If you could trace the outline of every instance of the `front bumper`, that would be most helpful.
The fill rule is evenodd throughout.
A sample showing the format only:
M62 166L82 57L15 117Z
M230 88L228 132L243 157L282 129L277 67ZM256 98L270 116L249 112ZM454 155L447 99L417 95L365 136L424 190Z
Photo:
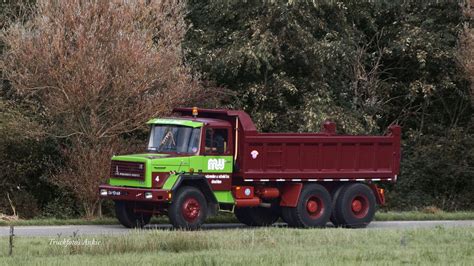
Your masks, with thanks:
M159 189L150 189L138 188L124 187L105 185L99 185L99 194L101 198L105 199L120 200L125 201L156 202L166 202L171 200L171 191L167 190Z

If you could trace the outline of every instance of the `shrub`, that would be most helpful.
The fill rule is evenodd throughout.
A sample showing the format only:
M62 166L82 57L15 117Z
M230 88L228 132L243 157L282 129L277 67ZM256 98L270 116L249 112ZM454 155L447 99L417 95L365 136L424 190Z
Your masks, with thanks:
M450 211L466 209L471 209L474 204L474 196L472 192L474 185L474 179L472 178L474 167L474 134L462 129L456 128L449 131L447 135L442 137L432 135L420 136L405 144L403 153L401 174L398 183L393 186L390 193L388 194L390 207L398 209L407 209L422 208L429 205Z
M76 199L70 193L62 192L54 198L47 202L47 204L42 208L41 215L43 217L50 218L65 219L69 218L78 217L81 213L77 210L81 210L77 205Z
M183 104L201 97L200 88L182 61L181 42L187 28L183 20L184 2L175 0L163 1L84 1L67 0L63 1L43 0L38 2L36 12L28 22L14 24L5 33L3 37L6 48L0 62L5 67L5 75L19 95L34 101L38 106L38 112L44 115L44 124L49 125L46 129L53 137L64 139L63 152L67 159L66 166L52 178L53 182L74 192L83 205L87 216L93 215L101 208L96 187L107 178L109 157L130 148L125 145L119 145L122 136L143 128L145 121L154 116L167 113L175 105Z

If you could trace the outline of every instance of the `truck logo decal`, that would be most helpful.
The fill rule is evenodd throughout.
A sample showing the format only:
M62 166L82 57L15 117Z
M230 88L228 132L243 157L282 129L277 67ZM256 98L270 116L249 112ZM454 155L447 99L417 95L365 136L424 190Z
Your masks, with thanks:
M209 159L208 162L208 170L223 170L225 166L225 159Z
M260 153L256 150L254 150L250 153L253 159L256 159L259 154Z

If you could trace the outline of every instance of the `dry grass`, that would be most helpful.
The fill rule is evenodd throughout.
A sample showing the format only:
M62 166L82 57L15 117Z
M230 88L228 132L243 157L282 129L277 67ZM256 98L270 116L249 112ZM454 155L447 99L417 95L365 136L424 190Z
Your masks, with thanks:
M470 264L474 259L472 244L474 240L474 228L445 228L439 227L434 229L380 230L318 229L303 230L282 228L220 230L191 232L175 231L137 231L129 235L102 237L86 237L90 240L100 241L100 245L92 246L71 245L67 246L50 245L51 239L40 237L17 238L13 258L6 257L7 243L6 238L1 239L0 246L3 256L0 260L9 265L24 264L70 264L74 265L95 264L128 264L187 265L327 265L368 264L372 265L389 264L421 264L425 265L440 264ZM83 238L70 238L81 241Z

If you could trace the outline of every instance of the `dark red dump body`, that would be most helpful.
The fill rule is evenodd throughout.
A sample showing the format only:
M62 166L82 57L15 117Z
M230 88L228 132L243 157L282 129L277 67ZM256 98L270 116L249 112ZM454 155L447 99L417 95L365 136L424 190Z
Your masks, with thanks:
M207 109L199 109L199 117L204 117L220 119L227 121L233 126L235 143L237 149L236 162L238 170L236 175L247 181L303 181L347 181L354 180L391 181L396 179L399 172L400 156L400 127L396 125L390 126L388 136L359 136L337 135L334 123L326 122L323 131L319 133L258 133L250 117L242 111ZM191 115L192 108L178 108L173 111L186 115Z
M247 136L243 139L244 144L243 160L241 170L245 178L258 179L340 179L363 179L368 178L393 179L399 173L400 143L400 128L392 125L389 136L349 136L322 134L259 134L252 136Z

